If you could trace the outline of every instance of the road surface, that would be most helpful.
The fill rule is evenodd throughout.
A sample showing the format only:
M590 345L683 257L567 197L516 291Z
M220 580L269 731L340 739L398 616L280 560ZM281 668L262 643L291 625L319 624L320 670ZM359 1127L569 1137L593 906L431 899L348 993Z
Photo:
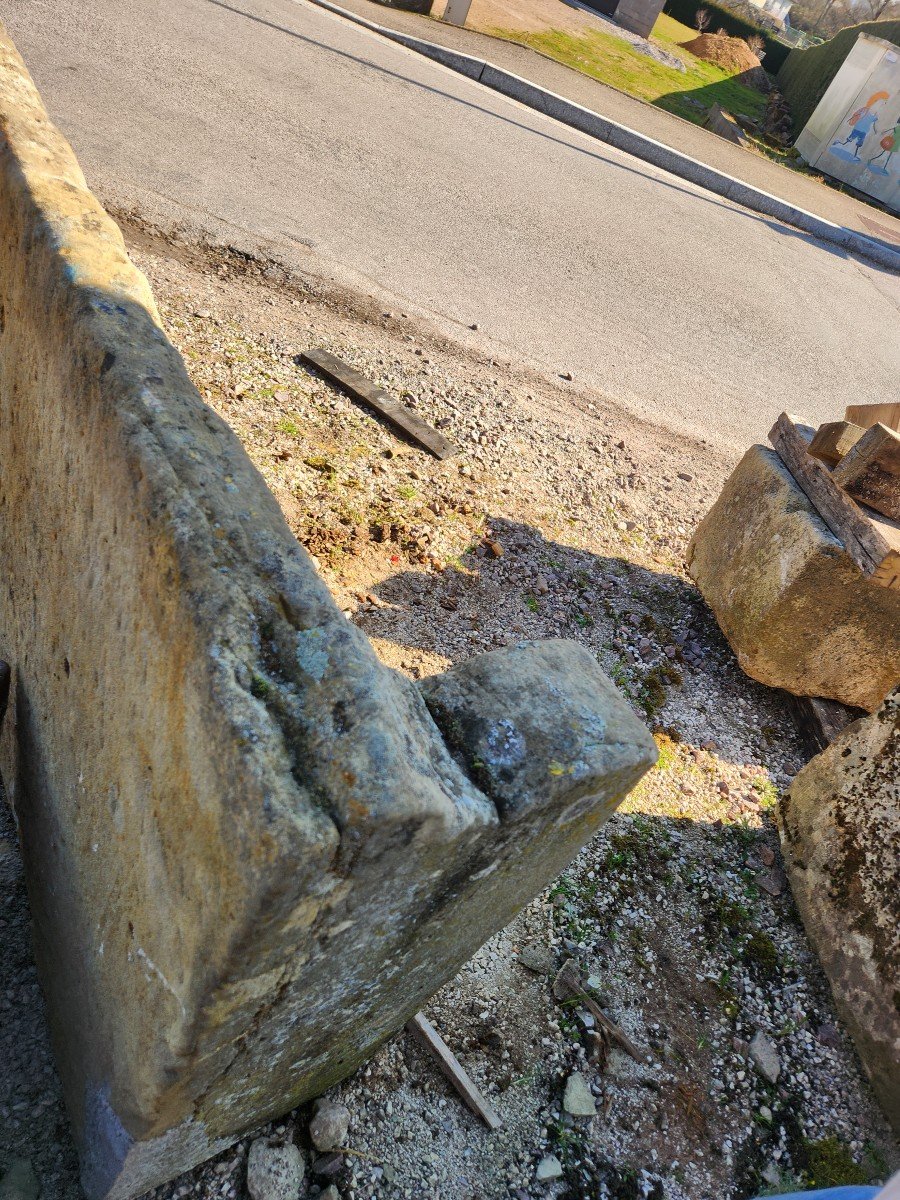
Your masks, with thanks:
M549 374L568 372L642 415L735 447L761 437L782 408L815 421L841 417L846 403L895 401L900 380L900 280L588 138L305 2L293 0L0 0L0 14L26 59L52 115L71 141L92 186L107 203L139 207L158 220L267 240L308 269L312 257L323 271L430 319L457 336L530 362Z

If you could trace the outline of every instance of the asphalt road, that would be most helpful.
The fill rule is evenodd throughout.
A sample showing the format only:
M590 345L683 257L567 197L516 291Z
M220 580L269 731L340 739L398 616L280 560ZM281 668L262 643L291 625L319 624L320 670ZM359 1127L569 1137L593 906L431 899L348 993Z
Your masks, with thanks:
M92 186L109 203L138 206L154 218L276 243L284 254L431 319L462 338L532 362L550 374L568 372L641 414L736 446L761 436L783 408L815 421L841 417L846 403L896 400L900 375L900 281L545 118L300 0L0 0L0 13L31 69L52 115L70 139Z

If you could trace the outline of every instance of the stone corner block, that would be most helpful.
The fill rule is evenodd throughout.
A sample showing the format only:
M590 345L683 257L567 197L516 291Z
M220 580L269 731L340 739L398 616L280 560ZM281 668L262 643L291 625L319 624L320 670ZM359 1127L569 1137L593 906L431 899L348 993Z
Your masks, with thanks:
M900 914L900 689L894 691L876 713L852 723L796 776L779 809L779 829L791 887L808 934L821 961L839 1011L847 1025L874 1090L895 1132L900 1133Z
M698 526L688 550L688 570L708 603L745 672L762 683L801 695L829 698L873 712L900 678L900 592L877 585L864 578L774 451L755 444L741 459L709 513Z

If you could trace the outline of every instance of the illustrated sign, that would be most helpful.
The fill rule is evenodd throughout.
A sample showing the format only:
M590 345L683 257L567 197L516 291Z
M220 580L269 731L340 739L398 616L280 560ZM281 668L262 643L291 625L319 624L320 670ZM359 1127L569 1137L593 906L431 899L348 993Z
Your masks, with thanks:
M880 43L886 48L872 70L856 89L848 103L844 101L843 112L833 112L831 124L824 129L815 153L807 159L815 168L877 199L895 211L900 212L900 50L886 43Z

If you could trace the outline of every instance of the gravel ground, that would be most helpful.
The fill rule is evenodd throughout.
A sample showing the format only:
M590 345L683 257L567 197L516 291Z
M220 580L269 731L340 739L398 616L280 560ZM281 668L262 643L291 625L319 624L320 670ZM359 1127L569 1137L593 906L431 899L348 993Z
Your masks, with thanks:
M340 1153L317 1153L310 1144L306 1108L261 1131L268 1139L299 1144L307 1161L302 1196L362 1198L653 1197L659 1200L732 1200L801 1185L881 1179L899 1160L799 923L781 866L771 809L804 757L785 697L745 678L682 566L688 536L732 465L721 452L641 423L575 380L546 378L461 348L397 312L226 249L193 246L133 223L125 227L138 262L151 278L165 321L204 397L235 428L345 612L367 632L383 661L415 678L472 654L520 639L566 635L589 647L656 733L661 762L563 875L434 997L426 1012L504 1119L492 1134L461 1103L417 1044L401 1033L331 1096L350 1110L350 1129ZM11 823L0 815L0 1056L0 1169L18 1157L32 1160L47 1200L74 1200L81 1195L28 942L27 908ZM363 410L297 362L298 351L315 344L342 355L443 430L461 452L443 464L397 439ZM220 1158L151 1194L158 1200L244 1198L249 1136ZM553 977L565 960L574 959L594 999L640 1049L637 1062L599 1034L589 1011L554 998ZM562 1097L573 1074L581 1076L597 1110L593 1117L567 1113Z

